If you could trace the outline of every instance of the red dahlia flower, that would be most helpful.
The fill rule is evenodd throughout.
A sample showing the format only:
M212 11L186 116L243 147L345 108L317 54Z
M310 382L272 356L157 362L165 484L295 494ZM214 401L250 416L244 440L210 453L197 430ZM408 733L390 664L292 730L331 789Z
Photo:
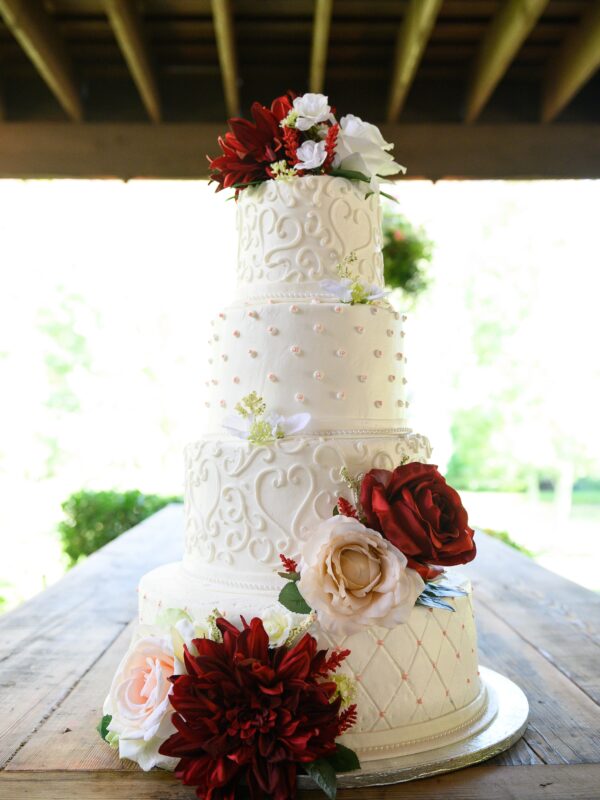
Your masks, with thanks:
M284 158L283 149L283 130L279 124L292 108L290 96L284 95L272 101L271 108L267 108L256 101L250 109L254 122L241 118L230 118L229 123L230 131L217 140L224 154L214 158L208 157L212 180L218 184L217 191L231 187L242 188L251 183L268 179L269 174L267 170L271 163Z
M269 648L269 640L261 619L255 618L240 631L223 619L216 620L223 637L222 643L199 638L194 641L197 657L185 649L185 663L188 674L174 677L171 702L174 709L173 722L177 730L160 748L161 754L180 758L175 773L186 785L195 785L200 800L234 800L238 786L246 784L252 799L290 800L295 797L297 766L334 754L336 737L348 727L355 717L355 707L340 713L341 698L335 696L337 686L326 678L347 653L339 653L334 660L326 658L326 651L318 651L315 638L307 634L294 646Z

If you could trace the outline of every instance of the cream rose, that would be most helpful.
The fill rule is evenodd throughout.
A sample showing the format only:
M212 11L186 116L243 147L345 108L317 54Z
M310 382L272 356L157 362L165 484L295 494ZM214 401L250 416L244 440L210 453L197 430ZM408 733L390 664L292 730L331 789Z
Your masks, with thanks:
M268 607L262 611L261 616L264 628L269 637L269 643L271 647L277 647L285 644L289 636L294 624L292 614L280 605Z
M377 532L367 528L356 519L339 515L323 521L304 543L301 554L299 590L306 601L317 613L318 620L323 629L335 634L350 634L374 625L390 628L406 622L425 584L416 571L407 568L407 559L399 550Z
M170 638L153 635L135 639L118 667L103 710L112 717L108 730L114 740L118 736L119 756L134 761L145 771L155 766L173 768L178 760L158 754L159 747L175 730L171 720L172 710L169 699L171 685L169 678L174 673L175 661Z

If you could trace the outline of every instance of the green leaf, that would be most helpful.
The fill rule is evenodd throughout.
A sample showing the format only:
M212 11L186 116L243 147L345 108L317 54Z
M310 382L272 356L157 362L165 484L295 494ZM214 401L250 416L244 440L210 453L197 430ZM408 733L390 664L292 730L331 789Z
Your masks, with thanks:
M315 783L326 795L331 800L335 800L337 791L337 782L336 773L332 765L326 759L318 759L312 762L304 764L305 769Z
M339 515L339 511L337 503L334 507L332 514L332 516L336 516Z
M285 580L290 581L297 582L300 578L300 574L296 572L278 572L277 574Z
M109 714L103 716L96 728L102 739L106 741L108 733L109 733L108 728L109 725L112 720L112 716Z
M370 179L365 175L359 171L342 169L333 169L330 173L331 175L346 178L350 180L356 180L365 182L369 183Z
M332 755L327 757L327 760L337 773L353 771L361 768L359 760L355 752L346 746L336 743L336 752Z
M279 602L289 610L295 613L306 614L310 613L311 609L302 596L298 588L297 583L293 581L288 581L279 594Z
M454 607L447 603L437 598L428 595L424 593L419 596L416 602L416 605L420 605L428 607L445 609L450 611L455 612Z
M380 190L380 195L396 203L399 203L398 199L395 197L387 193Z

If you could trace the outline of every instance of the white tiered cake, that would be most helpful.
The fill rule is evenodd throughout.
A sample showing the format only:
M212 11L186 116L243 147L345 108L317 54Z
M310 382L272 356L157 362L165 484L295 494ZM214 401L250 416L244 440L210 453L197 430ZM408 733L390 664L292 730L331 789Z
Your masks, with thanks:
M353 252L353 269L363 283L383 287L382 233L378 193L367 196L361 186L342 177L308 175L289 181L272 180L241 192L238 202L239 249L236 299L213 320L206 399L210 422L208 434L186 448L185 553L183 562L164 566L144 576L139 586L139 622L152 626L166 608L181 608L197 619L204 619L216 608L230 620L255 617L276 605L281 586L279 553L297 559L304 544L348 490L342 473L359 476L373 469L391 470L406 462L427 462L431 452L428 440L405 426L404 318L387 305L342 303L323 288L323 280L339 280L338 265ZM486 695L479 678L475 628L468 582L455 577L453 582L467 593L451 600L455 611L415 605L406 623L390 627L371 626L359 632L339 636L319 631L318 617L312 632L325 647L351 649L341 670L356 680L358 721L341 739L364 761L425 751L473 733L485 711ZM251 391L261 396L267 408L283 416L307 411L311 419L302 431L268 444L254 444L224 433L223 421Z

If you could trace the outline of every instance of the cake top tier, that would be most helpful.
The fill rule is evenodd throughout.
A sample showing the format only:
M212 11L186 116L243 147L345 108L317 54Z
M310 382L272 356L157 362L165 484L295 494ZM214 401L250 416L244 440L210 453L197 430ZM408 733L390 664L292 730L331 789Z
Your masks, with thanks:
M209 160L212 180L219 190L233 189L239 202L238 300L316 296L323 294L321 281L339 279L338 266L351 258L354 266L352 277L377 289L382 285L381 223L379 207L379 185L381 180L404 171L391 154L394 145L385 141L377 127L350 113L339 118L325 95L309 93L298 97L290 93L274 100L269 108L255 102L251 107L252 121L233 117L229 122L230 130L218 140L222 154Z
M271 298L328 296L322 285L323 280L339 281L339 266L346 258L353 257L352 271L363 283L383 287L383 270L381 214L378 194L373 193L366 198L364 190L347 179L322 175L297 178L288 182L269 181L242 193L238 201L238 251L237 274L239 299L266 299Z

